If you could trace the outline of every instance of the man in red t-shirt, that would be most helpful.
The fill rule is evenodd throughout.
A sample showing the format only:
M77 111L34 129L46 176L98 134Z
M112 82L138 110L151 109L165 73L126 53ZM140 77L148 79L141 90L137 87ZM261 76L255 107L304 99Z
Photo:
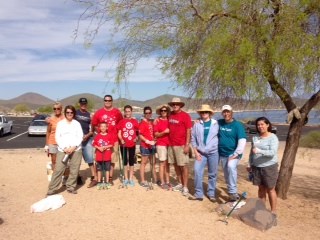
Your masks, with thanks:
M169 137L170 145L168 149L168 162L174 165L178 180L178 184L172 189L175 191L181 191L184 197L189 195L188 186L187 188L188 176L189 152L189 148L191 133L192 124L190 115L181 109L185 104L178 98L173 98L173 100L167 104L173 109L169 117Z
M125 118L120 121L117 126L118 133L118 137L120 141L121 145L121 152L125 169L124 174L125 179L123 184L133 186L135 185L133 178L135 152L136 148L137 136L137 132L139 129L139 124L136 119L132 117L132 106L126 105L124 108L124 112ZM128 169L129 171L129 178L128 175ZM129 169L128 165L129 163Z
M97 126L102 122L106 122L108 125L108 134L110 134L114 137L115 141L113 149L112 159L111 160L110 177L109 181L112 186L113 184L113 179L112 181L115 163L119 160L119 152L118 150L119 146L117 140L118 139L116 126L123 117L119 109L115 108L113 108L113 99L111 95L105 95L104 98L104 107L96 111L92 119L92 129L97 131L98 132Z

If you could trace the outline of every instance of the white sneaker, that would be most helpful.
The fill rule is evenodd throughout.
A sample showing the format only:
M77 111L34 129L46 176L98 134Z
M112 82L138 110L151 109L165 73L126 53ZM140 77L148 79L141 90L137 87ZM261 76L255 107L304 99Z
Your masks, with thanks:
M188 188L184 187L182 191L182 195L186 197L190 195L189 194Z
M182 184L178 184L172 188L172 191L178 192L182 192L183 188L183 185Z

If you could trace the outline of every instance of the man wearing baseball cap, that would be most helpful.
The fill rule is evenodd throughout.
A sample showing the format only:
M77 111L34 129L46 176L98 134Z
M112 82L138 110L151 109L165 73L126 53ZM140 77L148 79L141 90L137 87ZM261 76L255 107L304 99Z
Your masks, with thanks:
M76 112L75 119L80 123L83 133L82 149L82 153L84 160L88 165L91 171L91 182L88 187L92 187L96 185L97 183L97 177L93 159L93 154L92 139L93 133L91 130L91 118L90 114L87 110L87 105L88 101L87 98L81 97L79 100L80 107Z
M238 121L233 118L233 113L231 105L224 105L222 108L222 113L223 119L218 120L219 127L219 131L218 135L219 139L218 149L219 153L219 160L223 166L225 180L227 184L229 197L230 201L235 201L239 198L237 186L237 166L241 158L245 148L246 142L246 135L245 130L241 122Z

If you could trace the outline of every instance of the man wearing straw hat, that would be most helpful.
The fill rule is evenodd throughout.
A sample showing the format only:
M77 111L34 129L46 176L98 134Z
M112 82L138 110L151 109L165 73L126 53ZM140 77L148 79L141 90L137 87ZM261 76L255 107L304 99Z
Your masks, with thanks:
M219 126L216 120L211 118L214 112L209 105L205 104L200 106L202 107L197 111L200 116L200 120L193 125L191 136L191 144L193 148L195 154L194 171L195 176L194 177L195 193L193 196L189 196L188 200L195 200L202 201L204 196L203 189L203 175L205 166L208 166L208 181L207 196L211 202L216 202L215 194L217 177L219 160L218 147L218 136Z
M182 108L185 104L178 98L174 97L168 104L173 109L169 117L169 139L170 145L168 149L168 162L174 165L177 176L178 183L174 188L173 186L173 191L181 191L184 197L189 195L188 186L187 188L188 178L189 150L190 140L190 136L192 125L191 119L190 115L182 110Z

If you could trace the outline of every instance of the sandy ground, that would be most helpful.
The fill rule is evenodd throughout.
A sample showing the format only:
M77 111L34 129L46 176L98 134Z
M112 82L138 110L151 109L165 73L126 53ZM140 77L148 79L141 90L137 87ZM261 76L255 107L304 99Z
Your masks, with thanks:
M319 186L320 178L320 163L319 159L320 151L300 148L297 157L290 189L289 197L286 201L279 199L278 226L264 232L255 229L236 219L229 220L229 226L217 220L223 218L214 211L217 205L206 199L202 202L190 201L179 193L161 190L158 186L152 191L147 191L138 185L127 189L118 189L119 181L115 180L115 186L109 190L87 189L88 180L79 188L77 196L70 194L65 191L61 192L67 203L63 207L57 210L40 213L30 213L30 206L44 197L48 186L46 167L48 159L42 149L14 150L0 150L0 239L75 239L79 240L84 239L198 239L261 239L266 237L270 239L320 239L320 190ZM246 180L247 175L245 168L249 148L248 144L245 157L239 167L239 190L248 192L249 197L257 197L257 189ZM220 170L217 193L220 201L224 201L226 194L225 184ZM89 172L84 162L81 167L81 175L87 177ZM193 190L193 173L191 170L189 186ZM278 157L282 155L284 145L282 141ZM135 171L139 170L137 165Z

